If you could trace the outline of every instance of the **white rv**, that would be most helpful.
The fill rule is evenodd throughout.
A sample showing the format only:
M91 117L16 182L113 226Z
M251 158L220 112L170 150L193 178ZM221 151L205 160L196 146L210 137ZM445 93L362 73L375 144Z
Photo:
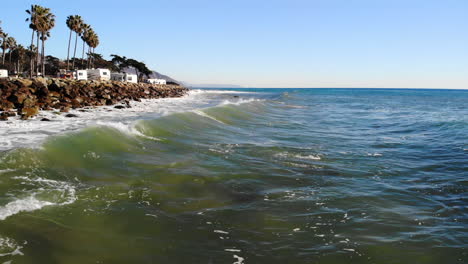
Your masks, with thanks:
M137 83L137 76L136 74L122 73L111 73L111 80L116 81L124 82Z
M160 84L164 85L166 84L166 80L164 79L147 79L147 83L154 84Z
M87 76L89 80L93 80L106 81L110 80L110 71L107 69L103 69L99 68L97 69L88 69L87 72Z
M0 78L7 78L8 76L8 71L3 69L0 69Z
M77 80L87 80L88 78L87 70L77 70L73 72L73 78Z

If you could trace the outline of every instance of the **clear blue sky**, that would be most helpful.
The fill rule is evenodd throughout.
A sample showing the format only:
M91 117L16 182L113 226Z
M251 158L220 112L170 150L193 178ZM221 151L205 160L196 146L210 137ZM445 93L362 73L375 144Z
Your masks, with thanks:
M35 1L16 0L2 1L0 16L3 28L21 43L27 45L30 41L30 31L27 26L25 10L32 4L39 4L51 8L56 15L57 23L47 44L47 53L65 59L69 32L64 22L68 15L80 14L100 36L101 44L96 51L106 56L114 53L142 60L151 68L180 80L195 84L235 84L253 87L345 87L468 88L468 0L250 0L136 0L130 1L84 0L75 1L49 0Z

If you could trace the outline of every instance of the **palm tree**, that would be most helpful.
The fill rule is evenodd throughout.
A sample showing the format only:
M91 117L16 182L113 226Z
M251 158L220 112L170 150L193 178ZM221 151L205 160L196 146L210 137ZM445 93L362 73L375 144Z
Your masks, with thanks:
M67 72L69 69L69 59L70 47L72 34L73 30L73 26L75 21L74 16L68 16L66 22L67 27L70 29L69 42L68 42L67 59Z
M45 42L50 35L50 31L55 25L55 14L51 13L49 8L44 8L37 14L41 17L39 17L39 21L40 21L37 27L37 31L41 34L40 38L42 43L42 60L41 58L42 66L42 74L44 77L45 73Z
M12 37L8 37L6 40L9 51L9 64L11 68L11 59L12 53L17 47L18 46L16 40Z
M5 51L9 48L8 45L9 43L7 42L8 34L4 32L1 32L1 33L0 37L2 38L2 42L1 46L2 52L2 65L6 64L5 63Z
M20 43L19 46L18 44L14 50L13 55L13 56L16 62L13 64L14 70L18 73L22 72L22 67L26 53L28 52Z
M90 65L94 57L90 55L94 55L94 50L99 44L99 38L97 34L93 31L92 30L90 34L89 34L87 43L89 47L88 58L88 65ZM95 67L93 63L91 67Z
M34 36L37 30L38 18L37 12L41 7L37 5L31 5L31 9L26 10L26 13L30 15L29 16L25 21L30 22L29 27L32 31L31 43L30 47L31 54L34 50L33 51L34 44ZM30 76L31 78L34 71L34 56L31 56L31 63ZM38 44L38 39L37 42Z
M82 59L82 63L84 66L84 58L85 44L87 40L88 40L90 35L92 35L93 31L90 25L86 24L83 24L82 29L83 30L82 33L81 38L83 42Z
M74 16L73 17L72 29L75 33L75 39L74 54L73 59L72 68L75 69L75 62L76 52L77 46L78 36L79 34L80 36L83 31L82 27L84 23L82 18L81 17L81 16L76 15Z

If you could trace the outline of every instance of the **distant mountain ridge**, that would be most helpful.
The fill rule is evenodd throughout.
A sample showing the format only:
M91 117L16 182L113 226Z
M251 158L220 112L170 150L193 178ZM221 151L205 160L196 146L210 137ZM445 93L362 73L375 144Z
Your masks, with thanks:
M173 82L178 83L180 84L181 82L174 79L166 75L160 73L156 71L152 71L152 74L149 75L149 78L152 79L163 79L167 81L168 82ZM126 68L122 70L122 72L134 74L136 74L136 70L133 68Z

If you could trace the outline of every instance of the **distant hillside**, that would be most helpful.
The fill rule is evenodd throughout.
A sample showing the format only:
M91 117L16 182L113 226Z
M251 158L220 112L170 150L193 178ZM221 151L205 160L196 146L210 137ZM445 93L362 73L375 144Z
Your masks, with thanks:
M154 71L152 71L152 73L149 77L149 78L154 79L163 79L167 81L168 82L173 82L181 84L179 83L182 83L166 75L164 75L158 72ZM136 74L136 73L135 69L131 68L126 68L122 71L128 73Z

